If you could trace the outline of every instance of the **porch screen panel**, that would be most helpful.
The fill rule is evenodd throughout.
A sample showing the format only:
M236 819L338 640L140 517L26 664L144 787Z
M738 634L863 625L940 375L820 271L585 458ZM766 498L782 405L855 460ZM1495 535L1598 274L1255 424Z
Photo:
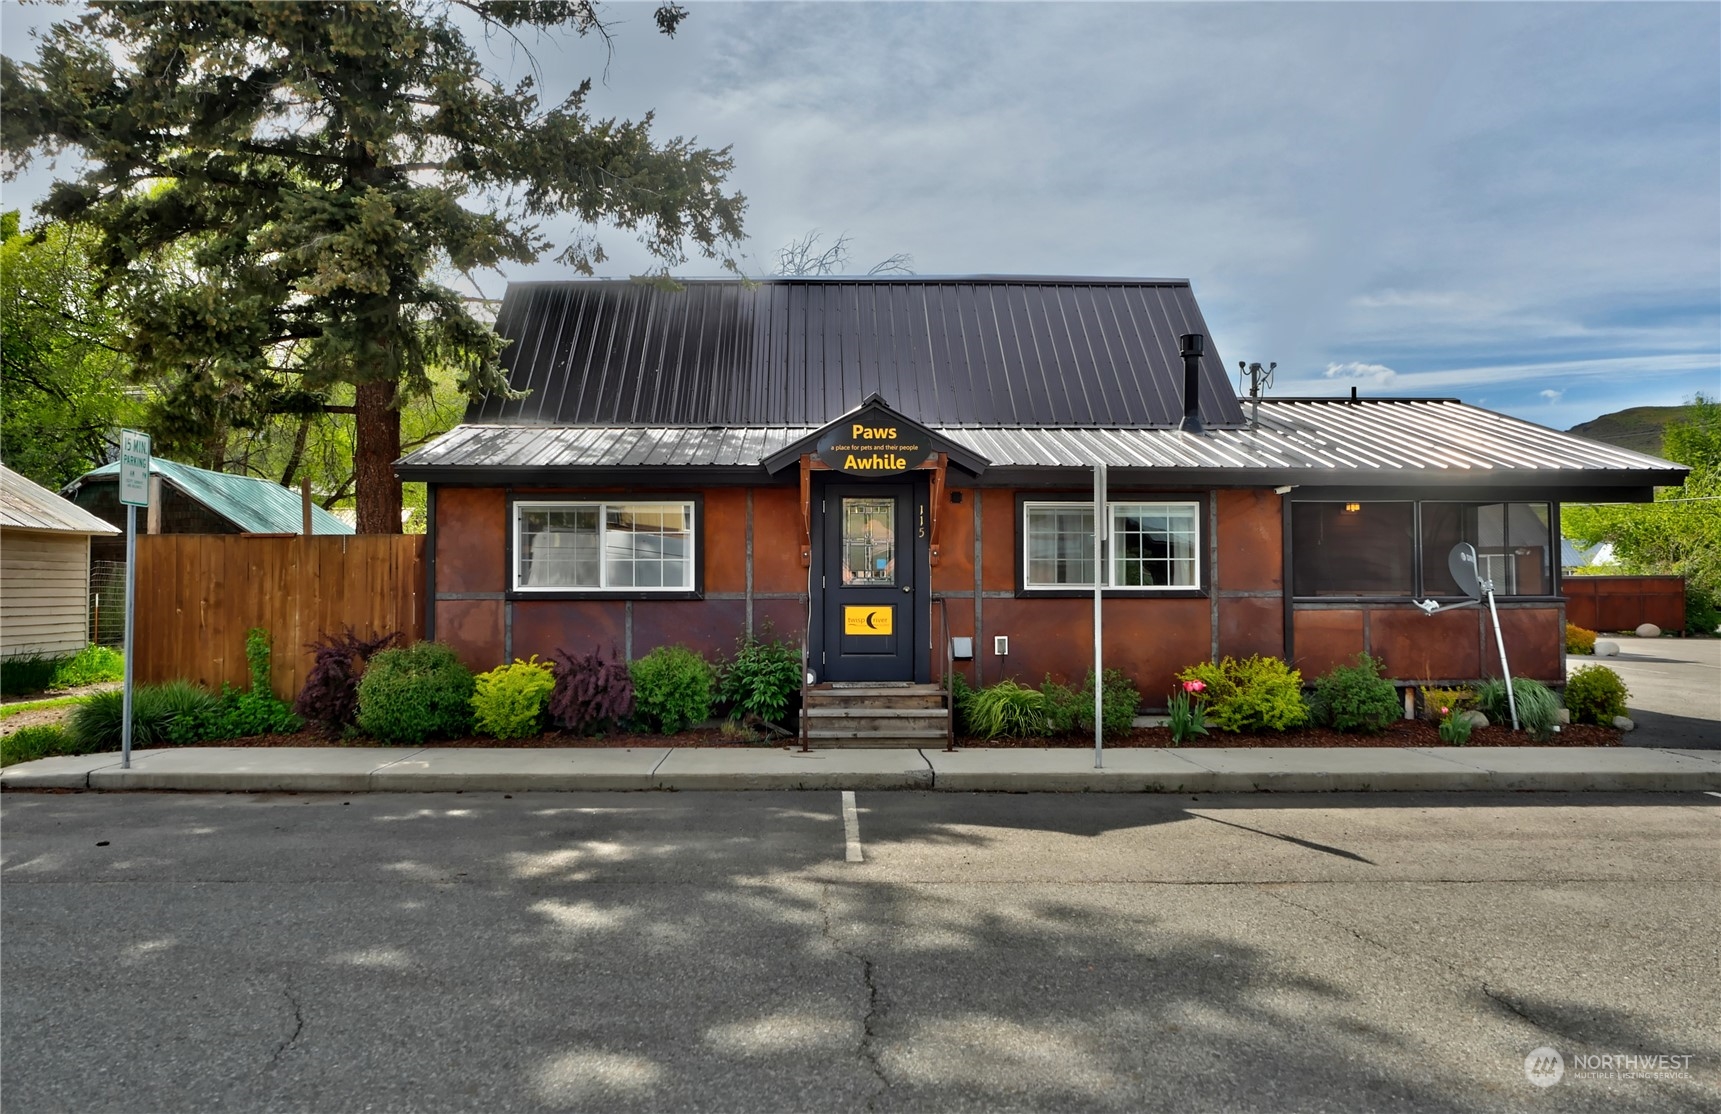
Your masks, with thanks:
M1410 597L1415 593L1414 572L1415 553L1413 504L1409 502L1297 502L1292 504L1292 584L1295 597Z
M1449 572L1448 557L1455 543L1468 542L1477 550L1480 575L1493 580L1496 593L1503 596L1543 596L1552 593L1552 562L1553 546L1550 507L1547 503L1461 503L1427 502L1421 504L1423 585L1426 595L1445 597L1464 595Z

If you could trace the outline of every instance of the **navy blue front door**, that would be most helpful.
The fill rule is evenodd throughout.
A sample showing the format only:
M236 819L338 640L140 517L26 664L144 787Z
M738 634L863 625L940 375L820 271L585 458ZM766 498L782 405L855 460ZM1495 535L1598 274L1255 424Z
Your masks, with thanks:
M925 640L924 538L917 534L926 511L915 498L920 485L909 483L829 483L823 489L820 569L822 661L814 665L821 681L911 681L917 679L918 648Z

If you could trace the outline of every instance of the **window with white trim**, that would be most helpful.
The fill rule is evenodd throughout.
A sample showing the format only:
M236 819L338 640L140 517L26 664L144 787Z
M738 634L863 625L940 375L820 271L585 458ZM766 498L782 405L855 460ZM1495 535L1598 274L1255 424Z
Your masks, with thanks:
M1200 587L1200 519L1198 502L1111 502L1106 505L1111 520L1107 587L1144 591L1196 589ZM1024 587L1028 589L1092 589L1094 561L1093 507L1089 502L1029 502L1024 504Z
M606 503L588 502L516 502L514 589L523 591L552 590L649 592L654 591L691 591L694 587L694 506L690 501Z

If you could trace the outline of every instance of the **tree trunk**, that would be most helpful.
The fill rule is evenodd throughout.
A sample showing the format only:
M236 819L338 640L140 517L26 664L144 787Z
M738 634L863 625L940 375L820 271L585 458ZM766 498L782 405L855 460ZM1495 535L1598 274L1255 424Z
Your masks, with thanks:
M390 381L362 383L356 388L354 461L357 510L357 532L361 534L402 534L402 490L391 465L399 457L401 432L400 413L394 406L395 385Z

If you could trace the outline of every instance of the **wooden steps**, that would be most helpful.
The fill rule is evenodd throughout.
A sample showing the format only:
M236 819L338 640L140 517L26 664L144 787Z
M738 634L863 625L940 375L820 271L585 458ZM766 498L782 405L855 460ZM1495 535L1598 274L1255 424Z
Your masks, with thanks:
M948 740L949 714L945 690L935 685L906 683L883 683L875 684L820 685L807 690L804 714L809 744L816 747L943 747Z

